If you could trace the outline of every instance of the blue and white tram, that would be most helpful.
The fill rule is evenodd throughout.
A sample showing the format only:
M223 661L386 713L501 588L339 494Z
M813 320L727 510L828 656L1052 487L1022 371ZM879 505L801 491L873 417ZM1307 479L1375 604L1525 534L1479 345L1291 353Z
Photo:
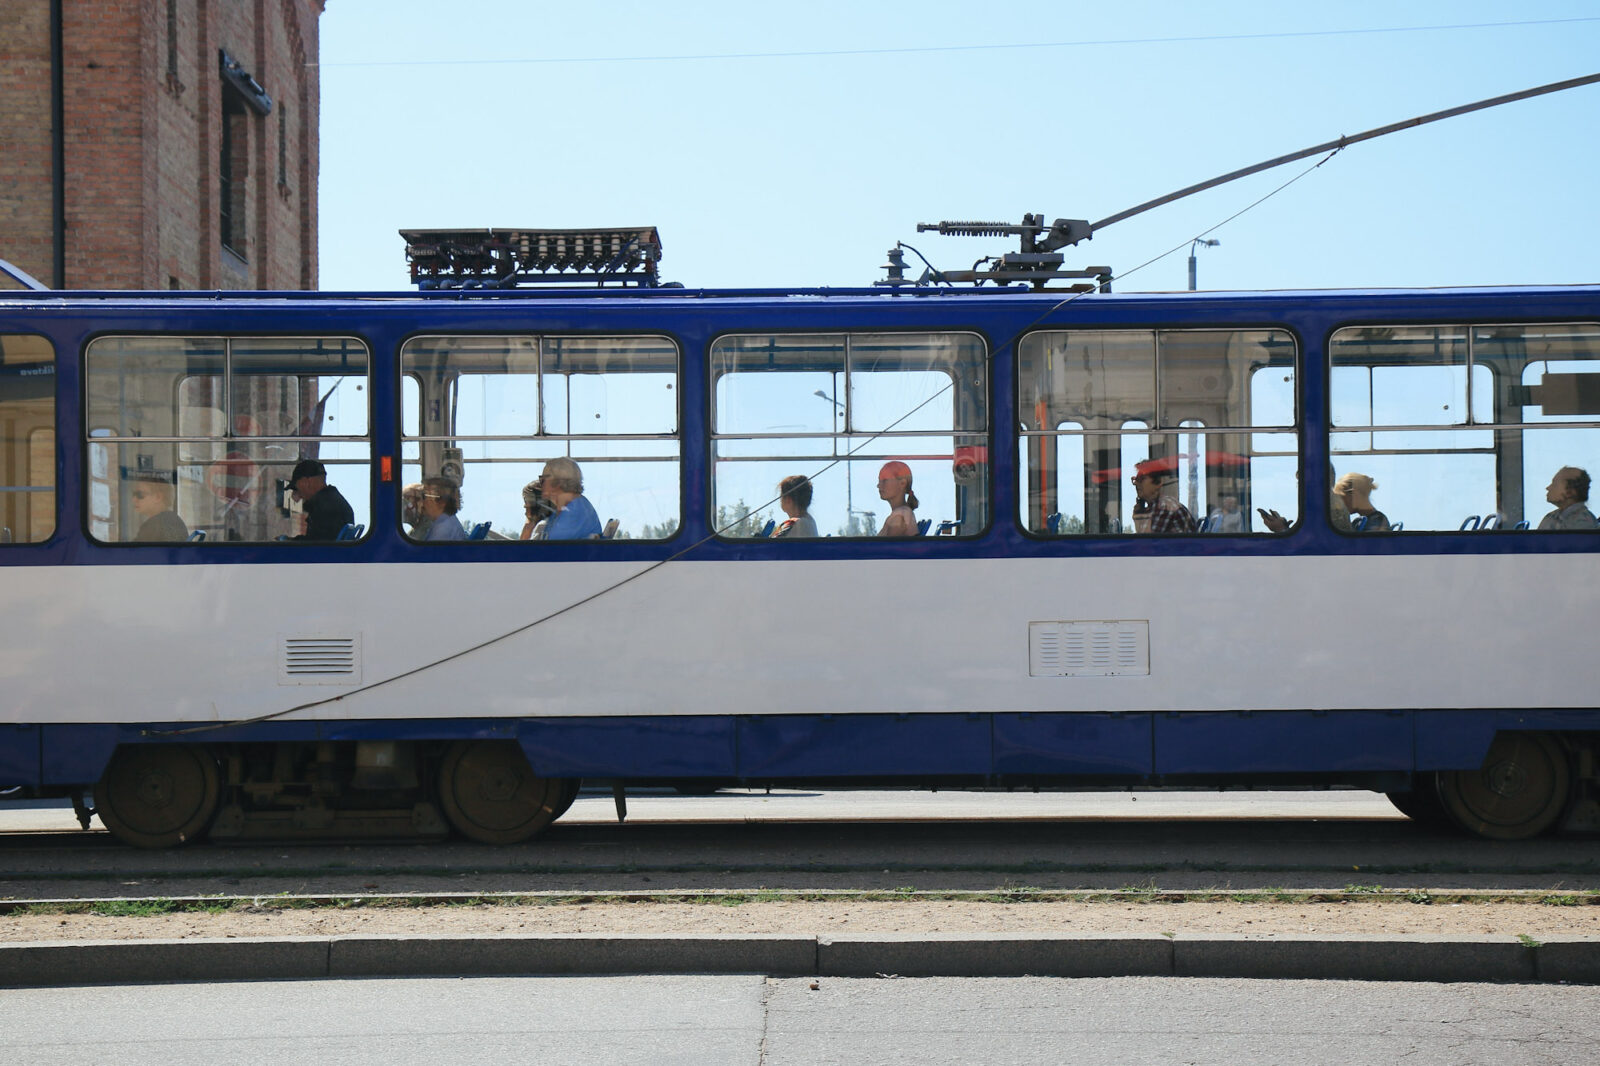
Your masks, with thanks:
M1579 472L1600 466L1600 287L1422 291L1093 294L1071 299L1019 290L625 291L384 294L6 293L0 296L0 564L7 568L0 622L0 785L10 797L71 796L130 844L293 833L458 833L492 843L529 839L566 809L579 781L992 787L1355 786L1389 793L1407 811L1500 839L1595 823L1597 531L1572 506ZM574 460L609 538L528 540L523 486L556 457ZM342 540L306 541L290 470L315 458L356 514ZM401 501L405 485L440 476L459 486L465 541L427 541ZM874 536L889 511L877 475L891 459L909 467L923 536ZM771 537L780 479L809 476L817 538ZM1354 508L1332 489L1351 473L1377 484Z

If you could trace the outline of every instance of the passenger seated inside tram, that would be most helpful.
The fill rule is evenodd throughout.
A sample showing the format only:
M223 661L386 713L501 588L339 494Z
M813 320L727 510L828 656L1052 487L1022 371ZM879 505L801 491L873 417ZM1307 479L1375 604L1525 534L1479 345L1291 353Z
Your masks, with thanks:
M1245 514L1240 510L1238 496L1231 494L1225 494L1220 497L1218 508L1208 516L1208 531L1218 533L1243 533L1248 531L1245 522Z
M299 462L294 468L289 479L294 497L302 501L305 520L304 532L291 539L315 541L335 541L344 527L354 523L353 509L336 487L327 484L325 467L319 460L307 459Z
M189 532L187 525L173 509L174 486L166 477L152 473L138 475L133 481L130 493L133 510L142 520L134 539L138 542L170 542L187 540Z
M1600 524L1587 506L1591 478L1582 468L1568 466L1558 470L1547 490L1547 501L1556 507L1541 520L1537 528L1542 531L1559 530L1593 530Z
M466 534L457 516L460 506L460 488L451 480L441 477L428 477L423 480L422 513L429 524L425 540L431 542L466 540Z
M1137 497L1133 517L1135 531L1139 533L1193 533L1197 531L1197 523L1190 511L1174 496L1164 491L1167 487L1176 483L1176 477L1167 466L1169 461L1147 460L1136 465L1136 473L1132 479Z
M917 521L914 512L919 503L912 489L912 471L903 461L891 460L880 469L878 489L881 498L891 506L891 512L879 531L879 536L894 537L913 537L918 535Z
M813 492L812 482L804 475L793 475L783 479L779 485L780 496L779 505L787 517L785 521L778 525L771 534L771 538L814 538L818 536L817 526L808 511Z
M524 540L544 539L547 519L555 512L549 500L544 497L542 486L542 478L537 478L523 487L522 494L526 520L519 539Z
M585 539L602 535L602 526L594 508L584 496L581 470L576 462L567 457L559 457L546 462L540 480L543 497L553 506L554 514L546 523L544 539L553 540Z
M407 484L401 491L401 521L409 527L408 535L412 540L426 541L430 522L423 513L422 507L424 488L421 482Z
M1372 504L1370 497L1378 486L1372 478L1364 474L1351 472L1338 479L1333 488L1334 496L1342 502L1350 527L1355 528L1357 517L1364 520L1359 527L1364 532L1387 531L1391 527L1385 515Z

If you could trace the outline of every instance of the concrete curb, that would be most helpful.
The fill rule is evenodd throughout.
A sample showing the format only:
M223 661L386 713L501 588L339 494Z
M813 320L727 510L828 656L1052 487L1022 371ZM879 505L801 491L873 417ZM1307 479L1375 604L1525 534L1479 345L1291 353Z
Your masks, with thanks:
M0 987L380 976L550 974L759 973L774 976L1047 976L1074 977L1148 976L1331 979L1374 981L1600 983L1600 938L1566 937L1535 944L1514 937L1214 935L1138 936L1053 935L873 936L699 935L416 935L41 942L0 944Z

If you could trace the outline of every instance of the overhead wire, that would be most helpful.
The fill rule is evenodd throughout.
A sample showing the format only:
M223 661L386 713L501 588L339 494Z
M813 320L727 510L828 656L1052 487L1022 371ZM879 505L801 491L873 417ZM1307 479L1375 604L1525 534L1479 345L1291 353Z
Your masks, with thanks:
M814 58L955 53L1143 45L1326 38L1330 37L1509 28L1597 22L1600 16L1576 16L1565 18L1345 29L1098 39L1078 41L1025 42L871 48L733 52L672 55L632 55L564 57L516 57L496 59L433 59L356 61L307 64L327 68L369 68L423 66L487 66L722 61L760 59Z

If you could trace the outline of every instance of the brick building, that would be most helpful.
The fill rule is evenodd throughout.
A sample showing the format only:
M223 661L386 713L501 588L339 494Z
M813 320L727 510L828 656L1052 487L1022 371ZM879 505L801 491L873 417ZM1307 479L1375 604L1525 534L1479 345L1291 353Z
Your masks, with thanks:
M83 289L311 289L317 286L318 31L325 0L0 0L0 255L52 287Z

